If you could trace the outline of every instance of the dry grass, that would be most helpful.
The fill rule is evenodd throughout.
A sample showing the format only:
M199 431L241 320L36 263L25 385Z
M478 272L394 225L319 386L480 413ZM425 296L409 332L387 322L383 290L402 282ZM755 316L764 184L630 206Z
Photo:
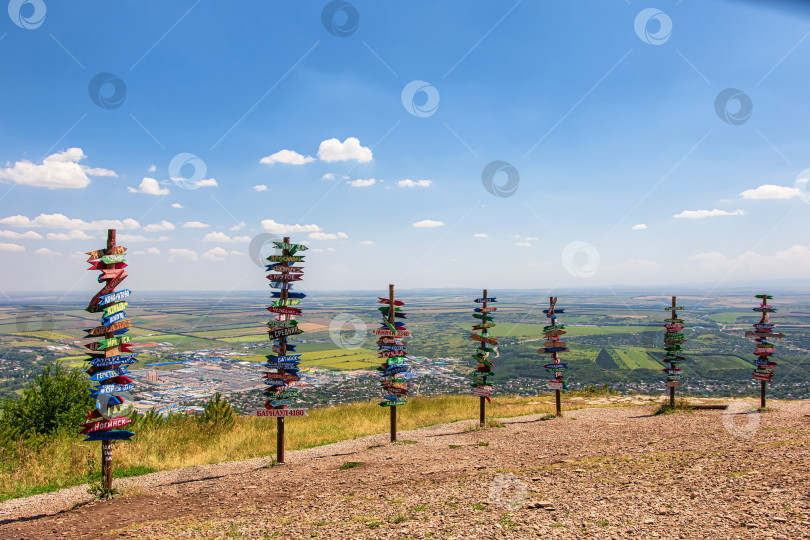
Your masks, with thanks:
M274 455L276 423L273 419L240 416L231 430L217 432L206 428L195 419L177 417L153 429L133 429L137 434L131 441L113 443L113 458L116 477L230 461L236 461ZM83 441L75 432L63 432L35 447L23 443L2 448L2 469L0 473L0 500L54 490L91 481L100 474L100 443ZM310 417L287 419L287 449L300 449L387 432L389 409L377 406L377 400L309 410ZM478 418L478 397L466 395L444 395L436 397L414 397L398 410L399 431ZM553 405L538 402L536 397L506 397L496 398L487 409L487 418L499 418L551 413ZM566 405L570 409L588 404Z

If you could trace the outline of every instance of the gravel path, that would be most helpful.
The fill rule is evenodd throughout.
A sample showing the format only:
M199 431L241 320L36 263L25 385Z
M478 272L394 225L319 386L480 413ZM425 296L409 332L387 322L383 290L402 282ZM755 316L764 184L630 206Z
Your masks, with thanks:
M652 406L581 409L551 420L530 416L503 420L504 428L474 429L476 422L467 421L399 433L400 443L389 444L387 433L286 454L288 463L271 467L267 458L164 472L115 481L125 495L111 501L91 501L84 486L0 504L0 538L139 538L150 539L211 538L438 538L535 538L541 534L563 538L810 538L810 402L770 402L774 410L750 414L754 400L744 407L651 417ZM341 470L350 461L359 465Z

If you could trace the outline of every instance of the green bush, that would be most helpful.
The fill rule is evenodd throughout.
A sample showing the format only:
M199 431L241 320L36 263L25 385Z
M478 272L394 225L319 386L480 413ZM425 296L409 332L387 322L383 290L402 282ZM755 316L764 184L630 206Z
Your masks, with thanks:
M61 428L69 430L77 429L86 419L87 411L94 409L94 399L90 398L88 377L78 369L67 370L60 362L53 362L46 365L30 386L24 390L20 398L7 398L3 404L3 415L0 421L0 437L5 441L22 437L27 439L54 433Z
M199 421L213 429L228 429L232 428L235 422L235 413L233 408L227 400L223 398L218 391L213 399L209 400L205 407L203 412L200 417Z

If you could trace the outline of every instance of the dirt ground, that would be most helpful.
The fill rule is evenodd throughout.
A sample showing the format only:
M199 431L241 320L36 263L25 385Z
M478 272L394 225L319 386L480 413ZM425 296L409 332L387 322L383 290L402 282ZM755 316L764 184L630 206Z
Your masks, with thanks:
M530 416L502 420L503 427L474 429L478 422L460 422L399 433L399 443L389 444L387 434L288 453L286 464L270 466L269 458L194 468L117 481L124 494L110 501L89 501L84 487L0 504L0 537L4 539L75 538L133 538L156 539L211 538L534 538L548 535L558 538L810 538L810 402L770 402L771 409L758 413L754 401L732 403L730 409L652 416L653 405L580 409L552 419Z

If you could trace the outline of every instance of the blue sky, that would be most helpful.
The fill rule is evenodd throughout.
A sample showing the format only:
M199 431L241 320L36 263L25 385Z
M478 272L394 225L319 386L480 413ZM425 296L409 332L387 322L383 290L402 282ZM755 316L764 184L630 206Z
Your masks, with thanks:
M636 0L415 2L173 2L67 3L44 0L13 0L0 25L0 59L6 84L0 86L0 268L4 291L93 289L93 279L78 253L102 247L106 220L116 220L129 253L130 289L260 289L266 286L262 270L250 260L251 240L264 232L308 243L306 286L313 289L383 289L390 281L404 287L541 288L635 284L665 287L681 283L734 283L805 277L810 264L808 167L810 13L745 1L665 1L649 4ZM517 190L499 197L508 170L518 172ZM493 191L485 189L481 172L497 160Z

